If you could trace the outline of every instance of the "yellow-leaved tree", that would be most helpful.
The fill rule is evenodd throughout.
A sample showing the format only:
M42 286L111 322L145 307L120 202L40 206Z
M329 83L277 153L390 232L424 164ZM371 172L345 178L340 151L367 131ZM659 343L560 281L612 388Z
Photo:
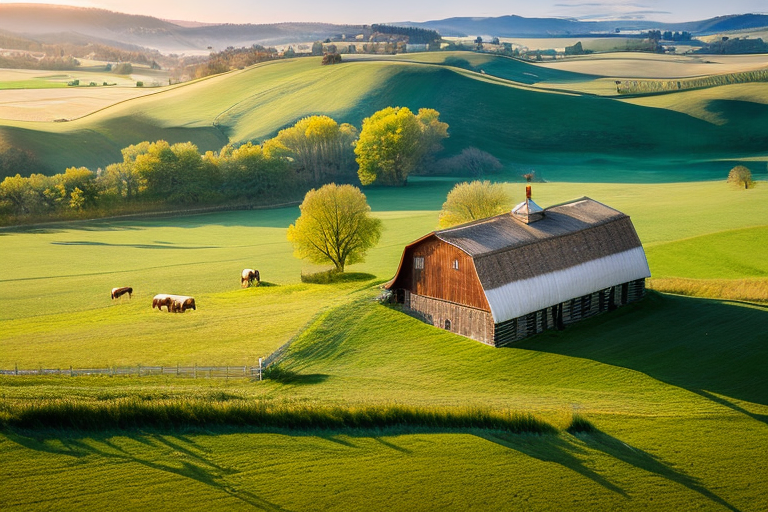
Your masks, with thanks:
M439 121L439 114L436 110L421 108L417 116L406 107L387 107L364 119L362 129L354 150L357 157L359 179L363 185L375 184L384 185L404 185L411 171L427 157L442 148L441 141L447 137L448 124Z
M337 271L343 272L346 265L364 261L366 251L378 243L381 231L381 221L370 216L370 209L365 196L358 188L351 185L337 185L332 183L307 193L300 207L301 215L288 229L287 238L293 244L295 256L319 264L331 262Z
M510 210L512 206L511 198L501 184L493 184L488 181L471 181L458 184L450 191L439 215L439 226L444 228L501 214Z

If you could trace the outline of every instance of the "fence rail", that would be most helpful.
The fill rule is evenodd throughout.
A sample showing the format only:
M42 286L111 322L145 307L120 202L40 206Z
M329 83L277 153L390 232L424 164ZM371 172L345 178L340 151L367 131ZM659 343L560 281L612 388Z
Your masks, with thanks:
M50 369L46 368L26 369L21 369L17 367L13 369L0 369L0 375L23 376L45 375L80 376L97 375L120 376L173 376L191 378L250 378L262 380L266 365L261 362L259 366L174 366L119 366L104 368L64 368Z

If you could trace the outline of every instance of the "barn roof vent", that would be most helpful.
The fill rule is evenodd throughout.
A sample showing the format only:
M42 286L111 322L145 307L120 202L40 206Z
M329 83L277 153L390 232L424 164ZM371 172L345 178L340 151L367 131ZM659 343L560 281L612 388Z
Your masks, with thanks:
M512 213L513 217L527 224L540 220L544 218L544 210L531 199L531 185L526 185L526 200L513 208Z

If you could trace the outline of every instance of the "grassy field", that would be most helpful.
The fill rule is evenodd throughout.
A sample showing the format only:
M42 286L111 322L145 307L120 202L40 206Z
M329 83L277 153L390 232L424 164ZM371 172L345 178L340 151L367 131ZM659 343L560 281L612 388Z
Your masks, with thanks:
M333 285L301 284L299 274L318 270L292 258L284 230L299 214L296 208L211 214L176 218L82 222L0 233L0 305L0 368L134 364L251 364L288 340L294 340L273 379L262 382L166 377L0 377L0 424L24 408L83 406L97 411L139 404L144 408L191 407L230 409L240 407L413 407L460 411L473 407L500 412L532 413L555 429L547 434L517 434L485 428L435 428L404 425L371 429L295 428L226 426L81 430L53 428L0 428L0 506L3 510L122 506L285 510L482 509L531 510L763 510L766 498L768 387L766 380L768 314L763 306L650 293L646 300L556 332L551 331L504 349L494 349L435 328L374 301L380 283L394 274L404 244L437 227L437 212L453 181L417 179L402 189L367 189L372 210L384 223L383 239L364 264L352 266L356 279ZM643 240L654 275L738 279L763 277L768 219L765 185L746 191L718 182L667 184L535 183L534 196L543 207L586 194L630 214ZM193 293L199 310L175 315L150 309L150 297L157 292ZM259 269L268 287L239 289L239 270L249 265ZM106 292L118 285L134 285L135 298L112 303ZM565 430L575 413L588 419L596 429L575 435ZM508 185L516 200L522 197L521 185Z
M194 141L202 150L217 150L229 141L264 140L305 115L324 114L356 125L378 109L392 105L436 108L450 127L451 137L445 142L447 156L471 145L487 150L502 160L508 172L520 174L533 168L543 171L546 179L576 181L684 181L719 178L733 161L765 155L765 130L759 114L764 105L745 101L711 100L703 95L699 106L716 110L720 122L716 124L670 109L635 105L607 98L554 93L527 83L543 80L581 80L580 76L503 58L465 53L407 56L436 63L415 63L394 59L386 61L359 60L336 66L319 66L318 59L306 58L264 64L176 87L149 96L130 100L69 123L33 123L7 120L0 127L0 141L32 151L45 166L56 173L71 165L102 167L120 159L119 149L142 140ZM445 64L464 60L485 74Z

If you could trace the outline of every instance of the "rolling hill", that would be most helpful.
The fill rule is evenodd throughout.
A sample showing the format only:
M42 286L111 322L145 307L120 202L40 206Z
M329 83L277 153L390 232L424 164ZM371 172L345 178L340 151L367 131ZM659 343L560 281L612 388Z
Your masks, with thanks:
M119 149L144 140L192 141L203 150L218 150L228 142L263 141L306 115L325 114L360 127L363 119L385 106L429 107L437 109L451 128L445 154L454 154L471 145L495 154L512 172L536 166L547 179L643 181L666 181L719 178L727 173L727 161L763 155L768 144L768 128L758 120L768 117L768 104L703 97L698 108L717 112L717 124L672 110L638 105L585 94L562 93L535 87L536 83L585 79L583 75L543 68L499 56L473 66L474 54L440 54L443 62L425 63L390 60L359 60L332 66L319 66L319 58L303 58L269 63L162 90L158 93L127 101L67 123L4 122L0 127L0 143L28 150L51 171L58 172L69 166L102 167L120 159ZM473 69L483 67L499 76L467 70L464 61ZM688 102L695 101L695 91L689 91Z
M0 29L52 44L62 40L71 41L77 38L96 39L100 42L118 46L131 45L177 53L194 50L203 51L210 47L222 49L229 46L249 46L255 43L266 45L323 39L347 31L354 36L362 28L322 23L234 24L174 23L149 16L131 15L101 9L41 4L0 4Z
M708 34L726 31L749 29L768 26L768 15L760 14L735 14L696 21L677 23L664 23L646 20L579 21L574 19L556 18L527 18L514 15L495 17L458 17L417 23L411 22L401 23L405 25L437 30L444 36L490 35L500 37L544 37L585 35L594 34L611 35L617 30L624 31L653 30L687 31L696 34Z

